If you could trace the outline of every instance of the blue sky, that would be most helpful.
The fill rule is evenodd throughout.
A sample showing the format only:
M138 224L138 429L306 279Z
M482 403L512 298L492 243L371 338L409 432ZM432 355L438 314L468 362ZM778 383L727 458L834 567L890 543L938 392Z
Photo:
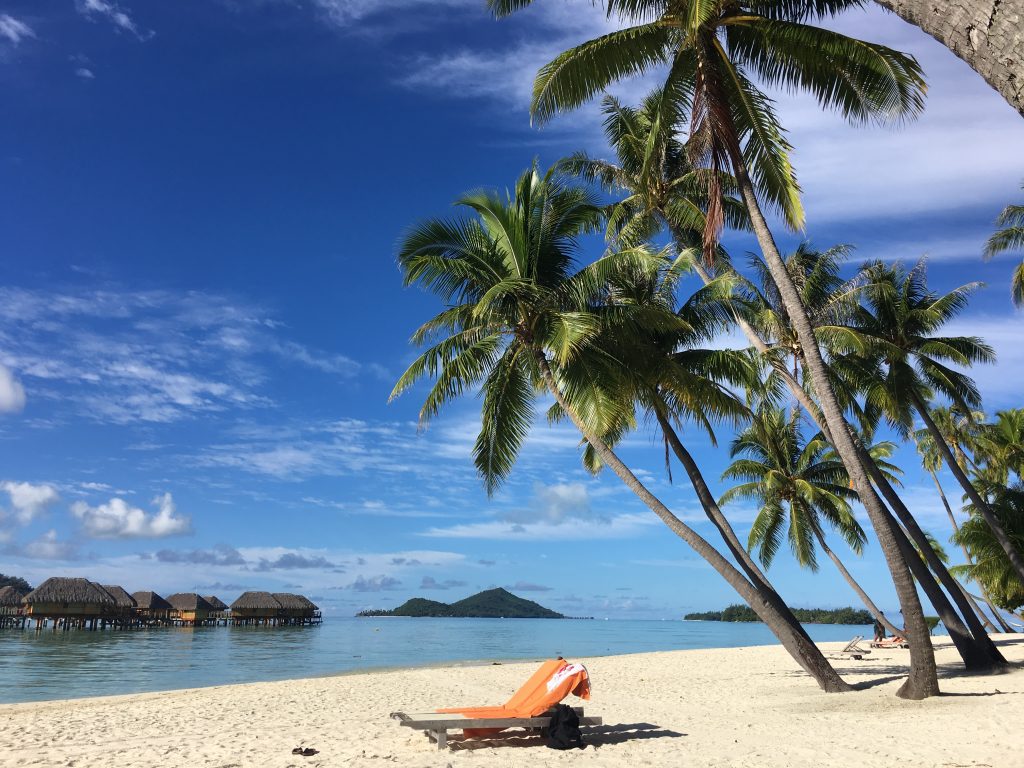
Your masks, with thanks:
M447 601L499 584L569 614L659 618L733 602L729 588L610 477L589 478L578 466L578 440L569 428L538 425L508 486L488 500L469 461L479 403L468 397L422 432L417 430L417 392L388 405L389 388L414 355L407 336L438 307L430 296L402 288L393 253L402 229L421 217L449 214L451 200L474 186L507 186L535 157L545 165L578 148L606 156L594 106L533 130L526 109L533 72L560 50L610 27L601 13L582 0L544 0L517 18L494 22L480 0L209 0L170 4L139 0L0 0L0 378L0 570L38 581L52 574L79 574L132 589L212 591L229 600L246 588L303 590L335 614L393 605L417 594ZM1016 404L1024 368L1021 317L1008 304L1009 256L985 264L978 256L998 209L1022 195L1024 122L965 65L920 32L874 9L835 21L837 27L917 54L931 83L926 114L903 130L850 128L801 97L778 94L805 194L809 236L816 245L855 244L858 258L930 258L930 280L939 288L979 279L988 283L956 329L985 337L1000 352L999 364L976 372L990 409ZM682 516L710 537L688 485L668 484L653 434L640 432L623 449L629 464ZM771 572L785 596L798 606L855 604L855 597L824 563L817 576L799 572L784 552ZM905 453L907 499L926 527L943 539L949 534L931 482ZM896 606L875 547L849 566L880 603ZM716 488L727 454L693 429L686 436ZM618 86L621 97L636 102L653 80ZM735 507L729 511L744 536L754 509ZM753 246L741 236L726 241L737 254ZM779 232L788 247L800 238Z

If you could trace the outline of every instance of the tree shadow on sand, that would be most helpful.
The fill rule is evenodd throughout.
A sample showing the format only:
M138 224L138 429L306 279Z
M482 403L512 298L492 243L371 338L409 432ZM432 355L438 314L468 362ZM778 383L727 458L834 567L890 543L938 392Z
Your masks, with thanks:
M687 734L665 729L650 723L635 723L584 727L583 732L583 739L586 746L600 747L637 740L685 737ZM513 731L490 738L464 740L458 737L449 737L449 746L452 751L481 749L495 747L543 747L546 741L536 732L517 732Z

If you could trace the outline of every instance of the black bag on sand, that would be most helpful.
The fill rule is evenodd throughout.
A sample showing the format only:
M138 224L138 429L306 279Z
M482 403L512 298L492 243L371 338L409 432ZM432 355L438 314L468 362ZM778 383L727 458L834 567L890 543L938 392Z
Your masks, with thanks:
M541 733L547 740L548 748L563 750L584 747L580 725L579 718L575 710L569 706L560 704L555 707L550 724Z

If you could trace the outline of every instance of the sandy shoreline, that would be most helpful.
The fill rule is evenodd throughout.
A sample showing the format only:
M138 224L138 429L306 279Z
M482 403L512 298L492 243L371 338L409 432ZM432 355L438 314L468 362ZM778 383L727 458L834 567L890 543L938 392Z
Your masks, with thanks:
M580 659L590 668L595 692L586 710L602 716L606 725L589 732L587 749L564 753L547 749L533 737L461 744L441 754L422 736L387 718L393 710L424 711L435 707L500 703L533 671L534 663L455 665L368 672L298 680L0 706L0 766L205 766L230 767L403 765L445 768L451 766L590 765L618 768L677 764L689 766L878 766L900 761L916 767L990 766L996 768L1024 765L1020 736L1024 713L1024 636L1001 636L999 646L1016 667L1004 675L975 677L960 674L956 654L945 638L935 638L945 696L922 702L903 702L893 696L906 665L907 651L880 650L865 659L834 662L847 680L871 686L851 694L823 695L778 646L662 652ZM293 757L291 749L300 744L321 750L312 758ZM823 643L822 648L837 649L843 643Z

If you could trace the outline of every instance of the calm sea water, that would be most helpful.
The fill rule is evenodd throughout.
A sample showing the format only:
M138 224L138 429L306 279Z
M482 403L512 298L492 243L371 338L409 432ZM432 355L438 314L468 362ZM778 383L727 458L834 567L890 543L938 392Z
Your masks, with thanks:
M225 684L301 678L375 668L402 667L449 662L548 658L559 655L569 658L665 650L762 645L777 642L765 625L704 622L611 620L417 619L401 618L375 619L331 618L318 627L234 627L168 628L126 632L0 630L0 703L132 693ZM869 635L870 627L811 625L806 628L815 641L846 640L857 634Z

